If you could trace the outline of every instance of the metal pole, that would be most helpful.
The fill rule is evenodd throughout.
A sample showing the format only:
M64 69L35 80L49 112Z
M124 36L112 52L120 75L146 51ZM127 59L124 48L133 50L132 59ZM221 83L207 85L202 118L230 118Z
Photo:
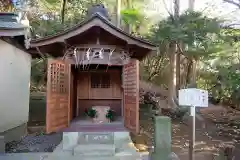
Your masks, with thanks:
M189 160L194 160L194 154L195 138L195 106L191 106L190 109L190 114L191 118L190 123L191 121L190 125L191 124L190 130L190 134L189 147Z

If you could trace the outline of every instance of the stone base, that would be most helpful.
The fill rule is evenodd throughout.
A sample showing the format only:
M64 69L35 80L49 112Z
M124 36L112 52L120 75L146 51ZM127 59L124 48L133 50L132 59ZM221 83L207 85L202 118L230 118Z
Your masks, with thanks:
M140 158L140 153L136 152L136 151L132 144L133 144L130 138L129 132L64 132L63 137L63 143L61 149L58 146L57 149L56 154L59 154L61 152L68 152L75 157L80 157L83 159L87 159L92 158L93 160L103 158L107 159L109 158L113 160L113 159L120 160L136 160Z

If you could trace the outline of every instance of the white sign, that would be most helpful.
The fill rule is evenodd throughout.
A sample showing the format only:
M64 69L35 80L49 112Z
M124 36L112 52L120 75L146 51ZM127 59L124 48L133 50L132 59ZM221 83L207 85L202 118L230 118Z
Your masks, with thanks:
M187 88L189 89L185 89L179 90L179 105L189 106L202 107L208 107L208 91L200 89L192 88Z

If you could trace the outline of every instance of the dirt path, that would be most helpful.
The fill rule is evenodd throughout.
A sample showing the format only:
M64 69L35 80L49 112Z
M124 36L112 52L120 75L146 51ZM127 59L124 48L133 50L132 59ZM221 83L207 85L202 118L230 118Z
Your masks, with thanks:
M219 153L219 146L222 144L230 144L236 147L235 152L234 150L234 155L236 159L240 159L240 126L236 123L240 117L240 112L227 108L220 106L215 106L211 105L209 108L203 109L200 112L203 118L204 116L203 122L196 121L196 152L201 155L208 155L204 158L205 160L207 156L211 160ZM188 152L189 126L184 124L180 124L177 122L173 122L173 150L177 153L182 153L178 155ZM205 124L204 127L199 123Z
M222 107L216 106L212 106L210 107L204 110L201 110L201 114L203 118L203 122L196 121L196 146L195 150L196 156L196 160L200 160L204 158L206 160L213 160L219 153L219 147L222 143L226 144L230 144L235 145L236 149L234 153L236 159L240 159L240 126L230 124L232 116L233 118L240 117L240 113L235 113L237 112ZM172 121L172 151L179 155L180 158L188 160L189 134L189 129L188 122L186 119L183 123L176 121ZM152 119L149 114L145 111L141 113L140 120L141 129L142 135L133 137L133 141L138 145L136 145L139 150L146 150L148 145L149 146L153 145L153 134L154 132Z

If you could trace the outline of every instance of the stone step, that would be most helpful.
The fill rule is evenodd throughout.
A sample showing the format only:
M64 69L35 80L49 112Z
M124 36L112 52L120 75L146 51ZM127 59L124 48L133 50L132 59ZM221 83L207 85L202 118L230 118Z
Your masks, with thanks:
M64 155L53 154L49 156L44 159L45 160L120 160L117 157L113 156L88 156L72 155L68 155L64 154Z
M115 156L118 160L140 160L141 158L140 154L134 153L136 154L127 152L122 152L120 153L116 153Z
M80 145L76 146L73 150L73 154L75 155L88 156L114 156L115 154L115 145L103 144L90 144L92 145L88 144L89 145L84 144L86 145Z

